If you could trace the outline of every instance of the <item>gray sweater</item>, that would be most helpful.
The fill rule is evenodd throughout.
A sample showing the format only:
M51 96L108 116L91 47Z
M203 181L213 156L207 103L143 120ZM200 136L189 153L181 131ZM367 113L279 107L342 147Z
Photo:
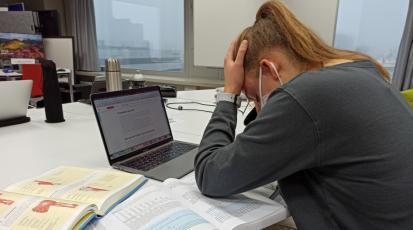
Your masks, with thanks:
M254 121L247 125L243 133L235 136L237 108L230 102L219 102L206 129L195 160L195 169L197 184L203 194L214 197L222 197L243 192L278 180L281 188L281 192L299 229L375 229L413 229L413 112L399 95L382 79L374 65L368 61L359 61L321 69L320 71L304 73L272 93L267 104Z

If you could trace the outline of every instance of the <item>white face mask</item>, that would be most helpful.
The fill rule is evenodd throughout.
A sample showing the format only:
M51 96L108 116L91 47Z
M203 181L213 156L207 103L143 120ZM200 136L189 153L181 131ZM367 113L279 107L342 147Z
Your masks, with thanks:
M259 74L259 95L260 97L261 111L263 108L267 103L269 97L271 93L271 92L264 96L262 94L262 68L260 65ZM271 63L271 66L275 72L280 82L281 87L283 84L282 80L279 74L277 69L273 63Z

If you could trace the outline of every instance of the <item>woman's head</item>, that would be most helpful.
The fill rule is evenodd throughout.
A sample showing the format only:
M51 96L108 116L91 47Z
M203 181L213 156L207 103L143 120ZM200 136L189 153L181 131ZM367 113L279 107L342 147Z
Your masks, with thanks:
M262 57L263 53L275 48L280 49L292 59L295 61L300 61L300 57L307 47L291 47L296 45L304 46L308 46L308 44L298 44L303 42L307 43L310 34L316 38L317 36L304 26L288 9L285 5L278 1L269 1L260 7L257 13L254 25L245 29L238 37L235 47L238 47L242 40L248 40L249 44L247 53L244 59L244 67L246 71L250 70L257 67ZM302 36L303 38L298 40L299 42L293 40L296 36ZM234 50L234 57L236 54L237 50Z
M261 6L257 13L255 22L252 26L245 29L239 36L234 47L238 47L243 40L248 40L248 49L244 61L244 67L247 79L249 75L257 76L260 67L265 56L276 50L285 58L284 62L301 69L301 71L306 71L311 67L318 66L320 69L326 63L332 60L342 59L349 60L370 60L375 63L379 71L386 80L390 78L388 73L379 63L368 56L357 52L336 49L328 45L324 42L313 32L296 18L284 4L277 0L273 0L267 2ZM233 55L236 56L238 49L236 48Z

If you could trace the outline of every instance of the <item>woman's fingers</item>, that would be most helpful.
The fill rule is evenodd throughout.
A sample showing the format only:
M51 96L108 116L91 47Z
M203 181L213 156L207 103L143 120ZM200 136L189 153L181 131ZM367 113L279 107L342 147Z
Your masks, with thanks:
M231 42L231 43L228 49L227 53L225 57L225 61L226 63L228 62L232 62L234 61L233 57L233 53L235 45L235 41Z
M244 75L243 61L248 47L247 41L242 41L239 48L238 46L237 56L234 59L233 55L236 43L232 42L228 50L227 54L225 58L224 71L224 91L228 93L239 95L241 91L244 81L245 76Z
M244 62L244 58L248 48L248 42L247 40L243 40L240 45L235 62L237 64L241 64L242 66Z

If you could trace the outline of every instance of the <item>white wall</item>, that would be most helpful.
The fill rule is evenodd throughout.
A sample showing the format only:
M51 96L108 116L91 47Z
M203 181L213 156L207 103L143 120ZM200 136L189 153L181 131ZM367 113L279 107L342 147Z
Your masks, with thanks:
M210 0L206 1L198 0L194 0L194 61L196 66L223 67L223 60L229 44L244 28L253 24L257 10L267 0ZM337 13L338 0L283 0L287 5L305 24L311 28L323 39L329 44L333 44Z
M338 0L280 0L285 3L294 14L303 22L313 30L326 42L331 45L333 44L335 32L337 16L338 8Z
M51 60L55 62L57 68L63 68L71 70L72 80L73 85L75 81L74 76L75 67L74 69L74 62L73 41L71 38L43 38L43 42L45 53L45 58Z

